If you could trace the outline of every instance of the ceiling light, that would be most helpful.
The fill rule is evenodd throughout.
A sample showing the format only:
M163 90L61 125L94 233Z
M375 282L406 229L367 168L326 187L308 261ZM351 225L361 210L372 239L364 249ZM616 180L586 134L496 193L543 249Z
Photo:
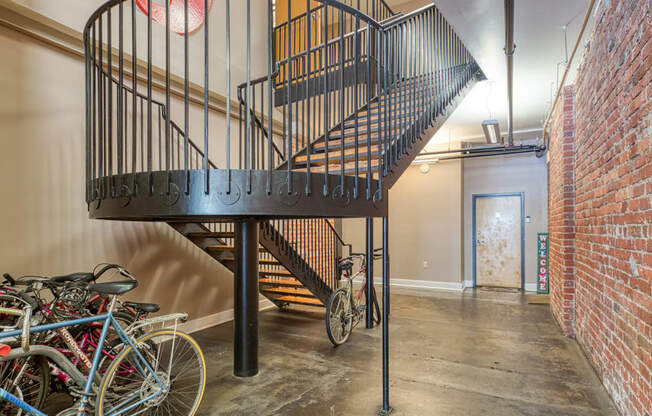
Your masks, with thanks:
M495 144L501 141L502 143L499 124L497 120L486 120L482 122L482 127L486 141L487 143L491 144Z
M434 164L440 161L439 160L438 158L424 158L422 159L416 159L411 163L416 164Z

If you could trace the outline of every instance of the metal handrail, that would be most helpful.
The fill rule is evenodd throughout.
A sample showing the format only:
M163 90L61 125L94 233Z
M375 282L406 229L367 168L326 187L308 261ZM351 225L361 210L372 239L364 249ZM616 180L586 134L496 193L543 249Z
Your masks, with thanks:
M151 99L151 103L161 108L161 111L164 118L167 116L167 108L165 104L153 98ZM185 138L185 134L183 129L175 122L172 120L170 120L171 127ZM203 158L204 154L200 148L189 138L188 141L190 146ZM123 84L121 88L125 91L131 94L134 94L133 90L128 86ZM147 96L137 91L135 94L140 99L146 100L149 98ZM96 65L101 71L106 78L110 78L108 74L100 65ZM120 82L113 77L111 77L112 83L120 87ZM219 167L209 159L210 166L216 169Z
M334 7L356 17L372 26L377 29L382 29L382 25L373 18L351 6L347 5L336 0L316 0L326 5Z

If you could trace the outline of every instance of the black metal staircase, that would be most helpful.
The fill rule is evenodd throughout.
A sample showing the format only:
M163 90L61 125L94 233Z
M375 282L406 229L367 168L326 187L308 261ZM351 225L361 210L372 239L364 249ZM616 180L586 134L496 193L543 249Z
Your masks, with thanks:
M235 299L235 373L244 377L257 372L257 300L259 291L281 307L289 303L323 304L336 286L336 259L344 245L328 218L387 217L387 192L477 81L485 76L434 3L406 15L395 15L382 0L320 0L318 8L305 0L307 13L295 17L289 12L286 22L273 26L273 1L183 0L183 12L174 16L166 0L162 29L151 17L151 2L136 0L109 0L92 15L84 30L86 61L86 198L91 219L165 221L234 272L236 280ZM245 50L242 64L245 75L236 91L237 103L231 101L232 48ZM267 28L251 27L252 3L267 5ZM191 38L189 4L195 13L209 10L210 19ZM252 75L253 56L267 56L267 74L257 79ZM267 30L266 50L253 50L252 30ZM211 92L219 78L227 97L221 109ZM231 22L233 3L245 10L243 22ZM233 27L245 36L244 44L232 44ZM190 95L191 83L203 96ZM214 46L215 33L223 43ZM214 25L218 16L225 24ZM237 128L231 124L237 113Z

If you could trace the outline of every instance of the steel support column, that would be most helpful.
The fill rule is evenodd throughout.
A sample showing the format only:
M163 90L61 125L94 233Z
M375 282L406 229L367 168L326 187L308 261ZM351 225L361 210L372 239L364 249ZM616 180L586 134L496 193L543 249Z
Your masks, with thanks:
M379 415L383 416L388 415L393 411L389 404L389 336L388 329L389 309L390 263L388 249L389 251L389 238L388 234L389 230L388 217L383 217L383 267L382 300L383 307L382 328L382 353L383 371L382 375L383 381L383 403Z
M373 302L373 266L374 262L373 257L373 217L366 217L366 252L367 266L366 275L367 285L365 294L366 304L366 328L371 329L374 325L372 312Z
M258 258L259 228L258 222L247 220L235 224L235 260L236 268L234 290L234 374L239 377L249 377L258 374L258 316L259 302L258 281L259 262Z

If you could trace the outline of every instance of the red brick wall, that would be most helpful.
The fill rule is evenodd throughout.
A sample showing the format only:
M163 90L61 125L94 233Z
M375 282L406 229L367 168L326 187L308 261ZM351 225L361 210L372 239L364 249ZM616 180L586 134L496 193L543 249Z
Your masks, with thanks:
M575 336L588 356L618 408L625 415L639 416L652 414L652 176L652 0L647 0L601 1L596 18L596 26L576 80L576 128L574 165L575 187Z
M575 315L574 311L575 303L575 193L574 170L575 111L574 104L574 88L570 86L563 89L563 94L555 110L551 125L548 167L549 171L548 217L550 258L549 256L551 310L565 334L571 336L575 334Z

